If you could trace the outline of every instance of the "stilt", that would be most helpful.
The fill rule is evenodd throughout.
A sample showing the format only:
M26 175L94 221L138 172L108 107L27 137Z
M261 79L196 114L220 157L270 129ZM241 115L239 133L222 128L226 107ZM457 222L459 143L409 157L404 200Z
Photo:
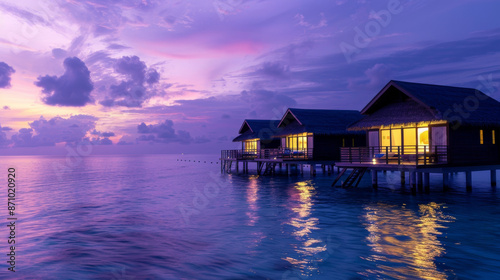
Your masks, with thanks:
M426 192L430 192L430 174L428 173L424 173L423 180L423 184Z
M401 175L401 185L404 186L406 182L405 181L405 172L404 171L400 171Z
M321 165L322 171L323 176L325 173L325 165L323 164Z
M417 175L418 179L417 177L418 180L417 181L418 190L421 191L423 190L423 174L422 172L418 172Z
M497 170L493 169L490 171L491 185L493 187L497 186L496 185L496 171Z
M239 172L239 161L236 161L236 174L240 173Z
M288 176L292 175L291 174L291 165L290 164L286 164L286 168Z
M303 164L300 164L300 174L303 175Z
M378 183L377 170L371 170L372 182L372 187L375 189L379 188L378 187Z
M409 178L410 176L410 181L409 183L411 188L414 189L416 186L416 172L414 171L410 171Z
M443 190L447 190L449 186L449 174L445 172L443 174Z
M471 171L467 171L465 172L466 176L466 190L468 191L472 191L472 177L471 173L472 173Z

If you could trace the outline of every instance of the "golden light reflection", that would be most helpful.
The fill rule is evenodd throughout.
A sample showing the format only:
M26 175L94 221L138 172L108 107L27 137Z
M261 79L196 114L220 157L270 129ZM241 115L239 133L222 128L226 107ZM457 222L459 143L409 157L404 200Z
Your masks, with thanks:
M248 210L246 214L249 219L247 223L247 225L252 226L254 226L258 219L259 218L258 213L259 208L257 204L258 198L258 188L259 186L257 180L258 176L254 175L253 175L249 178L251 183L247 186L246 191L246 198L248 205Z
M327 250L325 242L312 236L315 230L319 229L317 226L319 222L318 218L311 217L313 202L312 196L313 196L315 190L310 181L298 182L290 192L290 197L291 203L289 209L296 215L291 217L287 224L293 227L292 235L299 241L299 245L295 249L296 254L295 258L290 256L283 259L294 265L304 275L311 275L311 273L318 270L317 264L323 261L323 258L318 254Z
M397 279L417 278L438 280L447 278L446 274L437 270L435 259L446 252L438 238L441 233L440 229L447 228L444 223L453 221L454 217L442 213L443 204L432 203L419 205L419 214L404 207L382 204L365 207L365 227L369 234L367 238L368 244L371 248L373 253L367 260L377 263L377 270L368 270L363 274L368 277L375 275L383 275Z

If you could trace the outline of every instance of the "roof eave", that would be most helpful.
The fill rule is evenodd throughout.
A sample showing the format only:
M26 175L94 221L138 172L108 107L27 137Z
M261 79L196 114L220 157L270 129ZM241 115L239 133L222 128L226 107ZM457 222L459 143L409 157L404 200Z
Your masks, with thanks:
M300 125L303 125L297 117L293 113L289 107L281 119L277 127L278 128L280 128L282 123L288 114L288 113L292 114L292 115L295 119Z

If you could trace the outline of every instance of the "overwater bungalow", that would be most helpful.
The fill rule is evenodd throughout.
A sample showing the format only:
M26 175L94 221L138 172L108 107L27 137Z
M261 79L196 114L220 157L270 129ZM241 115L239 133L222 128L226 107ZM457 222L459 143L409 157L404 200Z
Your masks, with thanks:
M347 127L351 124L363 118L359 111L351 110L325 110L303 109L289 108L284 115L278 125L278 130L275 136L281 138L282 157L290 160L297 159L320 160L340 160L340 147L357 147L366 143L365 132L355 131L347 131Z
M242 124L239 131L239 135L233 139L233 142L241 142L241 149L237 150L227 150L228 154L224 156L240 159L253 159L260 156L260 151L263 149L278 149L280 144L280 140L274 137L277 130L277 126L280 121L278 120L266 120L246 119Z
M372 170L414 170L409 174L412 176L424 174L428 183L428 172L444 173L444 185L448 184L446 175L451 172L466 171L467 187L470 187L470 170L491 170L492 184L496 181L496 170L500 162L500 152L497 134L500 129L500 103L477 89L394 81L390 81L360 112L366 116L348 127L352 131L367 131L367 147L341 148L341 167L357 167L359 170L354 169L351 177L355 178L362 168L368 168ZM373 179L376 186L376 173L372 173ZM404 171L402 171L402 183L404 183ZM415 184L415 178L409 178Z
M500 128L500 102L475 89L414 83L397 81L391 81L360 111L366 117L348 127L350 131L356 131L363 130L367 131L368 146L364 148L343 149L343 161L365 161L375 164L404 164L427 165L437 164L456 165L469 165L496 164L500 163L499 144L496 140L496 135Z
M330 172L333 168L333 164L340 159L339 147L354 147L366 144L365 131L347 131L348 125L361 119L362 115L358 111L350 110L318 110L289 108L280 121L266 120L245 120L239 131L240 135L232 141L243 143L241 149L235 150L223 150L221 154L221 171L230 170L234 161L237 172L238 170L239 162L243 162L243 170L248 172L248 162L257 162L257 170L259 175L265 165L265 173L273 173L278 163L281 169L283 162L289 173L292 167L300 167L301 173L305 164L312 166L310 169L313 174L316 164L329 167Z

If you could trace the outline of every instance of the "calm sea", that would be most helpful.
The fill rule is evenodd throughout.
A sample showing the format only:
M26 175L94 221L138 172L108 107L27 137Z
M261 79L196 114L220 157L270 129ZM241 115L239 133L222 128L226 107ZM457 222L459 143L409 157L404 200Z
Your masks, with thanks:
M440 176L431 176L431 193L414 195L399 186L399 174L389 172L379 178L380 190L374 191L369 187L370 175L366 176L357 190L333 189L329 186L335 177L320 174L312 179L309 175L288 177L259 177L255 175L221 175L217 156L197 155L147 155L143 156L90 156L72 161L64 157L0 157L0 171L3 179L0 203L3 207L0 234L1 265L0 278L5 279L330 279L500 279L500 194L489 186L489 173L473 172L473 193L466 193L463 173L451 176L451 191L442 193ZM9 235L7 225L7 170L10 166L16 169L16 273L7 270L7 239Z

